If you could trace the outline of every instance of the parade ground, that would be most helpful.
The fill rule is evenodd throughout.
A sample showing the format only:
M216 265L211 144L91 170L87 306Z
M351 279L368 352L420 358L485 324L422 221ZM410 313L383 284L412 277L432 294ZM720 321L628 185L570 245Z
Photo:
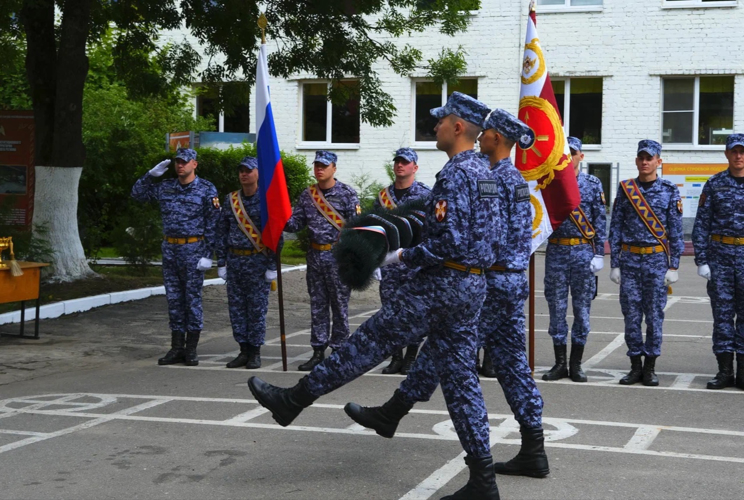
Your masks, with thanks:
M158 366L156 360L168 350L167 306L165 296L108 306L83 313L40 322L41 340L0 339L0 499L72 498L77 499L383 499L424 500L452 493L467 481L467 468L440 391L403 420L394 439L385 439L353 423L342 410L347 401L376 406L388 400L403 376L380 374L385 363L305 410L289 428L280 427L252 397L245 383L252 374L282 386L293 385L302 375L296 367L309 357L309 302L302 270L284 273L289 371L282 372L276 295L272 293L266 346L262 350L263 366L260 370L228 369L223 365L239 352L230 331L224 285L204 288L205 328L199 350L200 366ZM711 349L712 317L704 280L698 277L691 257L683 257L679 280L668 300L661 357L656 361L660 387L620 386L617 382L629 369L617 288L609 279L609 257L601 271L599 293L592 307L592 329L583 360L589 383L543 382L539 376L553 364L553 348L548 334L548 310L542 292L544 254L536 255L536 378L545 401L544 423L551 474L545 479L496 476L502 499L744 499L744 391L734 388L710 392L704 385L718 371ZM490 418L493 456L497 462L511 458L519 450L519 432L496 379L481 379ZM376 287L351 297L349 316L353 330L380 307ZM18 324L0 326L1 333L17 333Z

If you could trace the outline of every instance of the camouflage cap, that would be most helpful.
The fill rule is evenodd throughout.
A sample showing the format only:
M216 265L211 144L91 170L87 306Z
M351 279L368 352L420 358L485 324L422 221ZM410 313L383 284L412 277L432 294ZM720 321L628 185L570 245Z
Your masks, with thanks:
M418 159L418 155L413 149L409 148L401 148L396 151L394 156L394 160L398 158L402 158L409 162L417 163Z
M646 152L652 156L660 155L662 148L661 144L653 140L641 140L638 144L638 148L637 153Z
M448 99L445 105L441 107L431 109L430 114L435 118L440 119L451 114L459 117L469 122L481 127L490 110L484 103L465 94L458 92L453 92Z
M583 144L581 140L575 137L571 136L570 135L567 139L568 144L570 149L578 152L582 152Z
M258 163L256 157L246 156L240 162L238 166L238 168L242 167L246 167L247 169L252 170L258 168Z
M197 159L197 153L195 150L188 148L179 148L176 153L175 159L180 159L186 162Z
M331 163L337 164L337 156L335 153L325 150L317 150L315 156L314 163L319 162L325 165L329 165Z
M484 130L489 129L493 129L512 141L517 142L525 135L529 133L530 128L515 116L505 110L497 108L491 111L481 126Z
M744 134L736 133L728 136L726 142L726 149L728 150L732 149L736 146L744 146Z

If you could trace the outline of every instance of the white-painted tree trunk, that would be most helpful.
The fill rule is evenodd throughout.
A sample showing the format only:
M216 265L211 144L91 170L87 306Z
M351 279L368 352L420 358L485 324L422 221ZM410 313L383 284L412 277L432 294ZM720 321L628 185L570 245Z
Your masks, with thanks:
M82 167L71 168L36 166L33 224L34 228L41 225L45 226L47 231L45 236L54 252L52 261L53 267L51 278L56 281L71 281L95 274L88 265L81 242L77 224L78 190Z

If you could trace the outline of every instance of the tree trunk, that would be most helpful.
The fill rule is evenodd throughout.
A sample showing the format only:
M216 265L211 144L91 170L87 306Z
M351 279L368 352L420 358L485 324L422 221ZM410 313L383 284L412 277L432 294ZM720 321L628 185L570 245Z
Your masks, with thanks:
M48 230L45 236L53 250L53 281L70 281L95 274L88 266L79 235L77 220L78 190L82 168L36 166L35 204L32 222L35 228L42 226Z
M82 96L88 69L88 61L85 49L90 26L91 0L68 0L64 1L58 48L55 41L54 0L24 0L21 16L27 39L26 68L34 105L36 182L33 222L35 230L42 223L46 230L46 236L54 251L52 280L68 281L94 274L87 264L78 230L77 215L79 181L85 158L85 150L82 139Z

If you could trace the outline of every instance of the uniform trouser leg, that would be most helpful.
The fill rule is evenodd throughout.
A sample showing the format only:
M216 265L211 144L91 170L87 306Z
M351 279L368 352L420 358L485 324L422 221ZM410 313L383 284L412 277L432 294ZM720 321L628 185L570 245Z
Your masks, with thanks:
M627 253L623 253L621 267L621 277L619 298L625 326L625 340L628 347L627 356L643 355L642 321L643 317L642 306L642 271L640 267L640 256Z
M718 354L730 352L744 353L744 269L737 260L744 258L744 246L741 251L719 243L709 263L711 270L711 278L707 285L708 294L710 298L714 321L713 334L713 353Z
M567 345L568 325L566 319L568 302L570 267L569 269L570 254L568 248L553 244L549 244L546 253L545 265L544 294L549 307L549 333L552 338L554 345Z
M506 399L517 421L523 427L534 429L542 427L542 418L543 400L536 384L526 356L526 339L524 305L529 293L527 279L524 273L501 273L488 280L488 289L481 316L479 329L487 331L487 342L496 373Z
M668 297L667 288L664 284L664 279L669 267L667 258L665 254L644 255L643 284L643 296L642 301L646 325L646 339L644 349L644 355L651 357L657 357L661 355L661 349L665 309Z
M571 329L571 343L585 346L590 328L590 309L595 290L595 282L594 275L590 269L590 263L594 253L590 244L573 246L570 276L570 287L574 320Z
M264 278L267 266L261 261L265 258L261 255L249 256L236 256L229 254L227 260L227 290L229 310L234 339L239 343L247 343L253 346L260 346L264 344L270 285Z
M307 254L307 270L306 277L311 306L311 344L313 348L327 346L329 339L330 324L329 301L329 297L323 270L324 263L319 251L310 249Z
M331 254L331 260L325 268L325 279L333 320L330 340L329 343L330 347L336 349L349 337L348 312L348 304L351 292L350 288L341 282L338 275L338 267Z
M169 311L170 327L172 331L201 331L203 327L202 298L202 292L204 273L196 269L196 265L203 254L203 242L181 245L163 242L162 246L163 258L163 274Z
M164 285L166 292L166 297L168 305L169 321L169 326L172 331L186 332L186 316L184 312L185 307L183 299L183 293L181 283L179 276L179 268L181 264L178 259L178 255L176 245L168 243L164 241L161 246L162 254L162 269Z

